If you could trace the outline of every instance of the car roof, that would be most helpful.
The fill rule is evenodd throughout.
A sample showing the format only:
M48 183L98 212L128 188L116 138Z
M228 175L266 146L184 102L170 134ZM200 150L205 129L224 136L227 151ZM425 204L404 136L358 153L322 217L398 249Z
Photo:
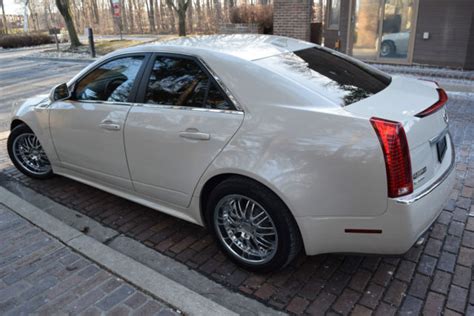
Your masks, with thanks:
M124 53L137 52L172 52L188 54L210 53L214 53L230 55L247 60L254 60L272 56L287 52L295 51L315 46L315 44L296 39L280 36L256 34L221 34L219 35L193 36L174 39L161 42L155 42L151 43L124 49L116 52Z

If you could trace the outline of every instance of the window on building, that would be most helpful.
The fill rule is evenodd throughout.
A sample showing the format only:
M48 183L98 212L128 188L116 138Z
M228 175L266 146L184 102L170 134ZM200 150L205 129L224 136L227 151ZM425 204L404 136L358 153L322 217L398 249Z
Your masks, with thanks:
M328 29L338 30L339 29L340 17L340 0L329 0L328 25Z

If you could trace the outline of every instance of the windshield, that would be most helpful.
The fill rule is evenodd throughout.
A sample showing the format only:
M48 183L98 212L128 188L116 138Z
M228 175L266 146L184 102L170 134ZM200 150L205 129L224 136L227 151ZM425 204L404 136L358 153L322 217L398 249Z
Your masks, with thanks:
M391 77L384 73L357 60L331 50L320 47L313 47L302 50L282 54L263 59L256 61L260 64L281 74L297 81L308 88L321 94L343 107L359 101L379 92L387 87L391 81Z

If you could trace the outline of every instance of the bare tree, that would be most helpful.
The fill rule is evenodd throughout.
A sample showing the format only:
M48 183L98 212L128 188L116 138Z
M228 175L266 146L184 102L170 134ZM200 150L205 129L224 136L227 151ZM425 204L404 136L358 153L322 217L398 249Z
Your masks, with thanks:
M70 44L70 48L74 49L82 45L78 37L74 24L71 14L69 4L69 0L56 0L56 5L60 13L64 19L69 34Z
M8 34L8 28L7 21L5 13L4 5L3 0L0 0L0 3L2 11L2 21L5 34Z
M149 0L148 9L148 15L150 27L150 32L154 33L156 32L155 21L154 4L154 0Z
M94 18L94 22L95 24L99 24L99 11L98 7L97 2L96 0L91 0L92 8L92 13Z
M167 3L174 9L178 16L179 24L179 36L186 36L186 12L190 3L191 0L174 0L176 1L171 0L167 0ZM177 6L175 5L175 1L177 2Z
M202 31L203 19L204 19L201 6L200 0L196 0L194 7L196 8L197 22L197 28L201 31Z
M171 2L175 0L172 0L170 1L166 0L167 7L169 10L168 19L169 17L169 24L171 28L170 30L173 34L174 33L176 32L176 26L175 19L174 10L171 4Z
M216 22L219 23L221 22L222 16L220 1L218 0L213 0L214 2L215 14L216 18Z
M187 15L188 27L187 25L188 32L192 33L193 31L193 4L192 0L189 0L189 5L187 11Z

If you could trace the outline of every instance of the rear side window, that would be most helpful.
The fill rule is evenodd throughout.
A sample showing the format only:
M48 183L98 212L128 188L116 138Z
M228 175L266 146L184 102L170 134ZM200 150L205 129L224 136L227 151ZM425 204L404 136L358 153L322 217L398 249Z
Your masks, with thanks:
M280 73L285 76L291 77L300 83L330 99L341 106L346 106L366 98L381 91L387 87L391 81L391 77L380 71L354 59L339 53L320 47L314 47L270 57L259 61L259 63Z
M224 94L216 85L213 81L194 60L178 57L169 57L157 57L154 63L152 71L148 83L145 98L146 103L167 105L193 107L227 110L233 110L235 109Z

